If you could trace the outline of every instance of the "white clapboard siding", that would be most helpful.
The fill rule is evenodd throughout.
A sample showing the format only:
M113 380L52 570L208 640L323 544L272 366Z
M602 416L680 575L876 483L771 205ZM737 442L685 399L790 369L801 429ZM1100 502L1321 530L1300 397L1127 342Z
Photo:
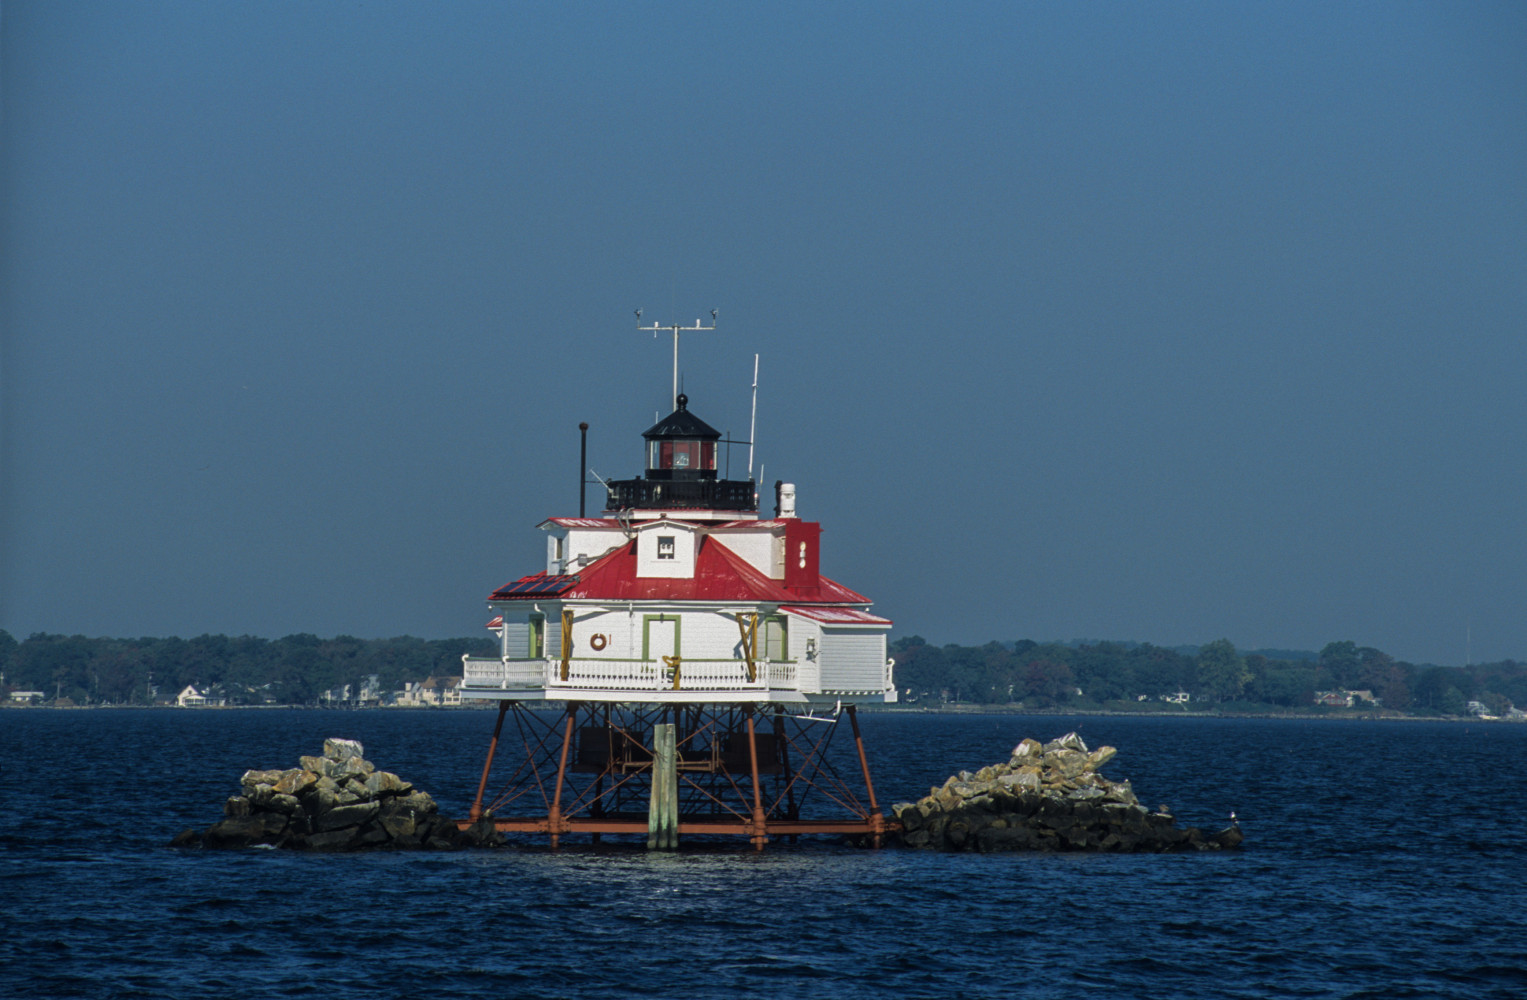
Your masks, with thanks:
M530 633L530 626L528 621L522 621L514 622L506 620L503 626L503 657L510 659L523 659L529 657Z
M782 542L769 532L749 531L745 532L721 532L711 536L712 542L719 543L740 557L760 572L775 579L782 578L782 562L776 557L781 550Z
M687 657L703 659L728 659L740 656L741 634L733 614L713 612L694 612L683 615L683 639L684 653Z
M870 634L829 628L824 628L820 653L821 671L820 683L823 691L877 691L884 689L885 651L885 634L877 632Z
M633 653L632 626L632 616L623 610L617 611L577 608L573 631L575 655L580 657L627 658L639 657L640 651L640 636L636 637L636 649ZM604 649L595 650L591 641L596 634L605 638Z

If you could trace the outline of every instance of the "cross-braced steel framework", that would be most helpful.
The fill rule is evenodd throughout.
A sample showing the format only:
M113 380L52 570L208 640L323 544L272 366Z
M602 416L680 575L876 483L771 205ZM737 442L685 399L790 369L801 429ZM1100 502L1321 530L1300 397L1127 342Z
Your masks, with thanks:
M597 844L605 835L648 835L657 725L670 724L676 728L679 837L743 836L760 851L771 837L811 834L858 835L877 847L890 827L878 806L855 709L850 704L825 717L781 704L640 704L570 701L560 713L505 700L500 708L474 803L465 826L488 818L499 832L545 835L553 848L567 835L586 834ZM853 759L832 743L844 716L852 733ZM497 755L514 765L495 793L488 795Z

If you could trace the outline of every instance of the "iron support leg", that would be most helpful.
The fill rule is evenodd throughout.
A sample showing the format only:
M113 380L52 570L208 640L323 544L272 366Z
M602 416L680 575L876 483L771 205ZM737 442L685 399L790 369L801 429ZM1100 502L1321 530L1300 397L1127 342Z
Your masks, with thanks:
M762 803L762 798L753 709L750 705L746 710L746 719L753 797L751 841L755 851L762 851L768 839L766 818Z
M774 730L783 769L783 779L785 783L786 805L786 817L792 821L799 819L799 809L795 796L795 784L791 764L788 739L786 733L783 705L775 705ZM797 843L798 837L792 834L789 839L792 844Z
M877 848L881 846L885 831L885 821L884 816L877 802L854 705L845 706L851 725L866 787L870 808L869 826L872 846Z
M575 704L569 704L562 748L561 749L557 776L552 805L548 817L548 827L551 848L555 850L558 846L562 827L561 802L570 747L573 739L575 720L577 708Z
M482 813L482 805L486 787L505 715L512 703L508 699L500 702L498 715L479 784L473 804L469 812L469 820L474 823L481 819Z

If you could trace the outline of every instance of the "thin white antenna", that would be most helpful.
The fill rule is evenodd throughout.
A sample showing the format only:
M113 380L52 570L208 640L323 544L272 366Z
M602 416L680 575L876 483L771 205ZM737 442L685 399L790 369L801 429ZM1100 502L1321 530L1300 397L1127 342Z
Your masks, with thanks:
M641 326L640 321L642 309L635 310L638 323L638 332L653 332L655 339L659 331L671 331L673 335L673 407L677 411L679 390L679 336L680 332L714 331L718 310L711 310L712 323L709 327L702 325L698 317L692 326L682 326L677 324Z
M752 480L752 475L756 434L756 414L759 354L755 353L755 361L752 386L752 400L750 422L749 445L748 478Z

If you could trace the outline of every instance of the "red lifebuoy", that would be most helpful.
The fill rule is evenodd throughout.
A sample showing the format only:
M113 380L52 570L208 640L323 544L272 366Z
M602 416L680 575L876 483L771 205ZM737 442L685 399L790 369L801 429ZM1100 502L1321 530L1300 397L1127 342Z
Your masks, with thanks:
M596 651L603 650L607 644L607 638L602 634L594 634L590 639L590 647Z

